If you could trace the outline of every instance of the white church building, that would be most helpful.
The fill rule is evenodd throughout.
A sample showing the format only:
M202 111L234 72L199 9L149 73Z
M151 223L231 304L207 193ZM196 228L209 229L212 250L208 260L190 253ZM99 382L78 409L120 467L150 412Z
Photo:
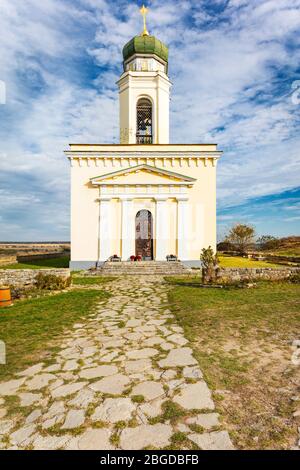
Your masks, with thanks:
M120 144L71 144L65 153L71 165L71 269L85 269L101 265L115 255L126 261L135 256L143 260L166 261L167 255L174 255L187 266L199 266L201 249L210 246L216 249L216 166L221 154L216 144L173 144L169 142L169 108L171 84L168 74L168 48L159 40L147 32L144 15L144 32L132 39L123 47L123 72L118 82L120 111Z

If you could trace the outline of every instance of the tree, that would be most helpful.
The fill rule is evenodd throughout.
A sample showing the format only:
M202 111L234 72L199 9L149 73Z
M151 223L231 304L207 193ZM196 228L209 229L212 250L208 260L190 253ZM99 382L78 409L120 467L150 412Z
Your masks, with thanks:
M237 223L230 229L229 233L226 238L226 241L231 243L235 246L236 250L241 253L245 253L250 244L254 243L255 231L253 226L245 224Z
M219 268L218 263L219 265L219 261L217 255L218 254L215 254L211 246L207 247L209 248L203 248L200 257L200 259L202 263L202 282L205 283L211 283L215 281L217 277L217 273Z
M257 242L261 250L268 250L277 249L280 245L280 240L277 238L270 235L264 235L257 239Z

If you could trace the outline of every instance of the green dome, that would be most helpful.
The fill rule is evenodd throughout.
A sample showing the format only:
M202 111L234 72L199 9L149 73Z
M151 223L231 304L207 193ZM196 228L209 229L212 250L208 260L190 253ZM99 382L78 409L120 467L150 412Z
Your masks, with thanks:
M155 37L148 35L143 36L136 36L129 41L123 48L123 57L124 61L125 61L135 54L154 54L166 62L168 62L168 47Z

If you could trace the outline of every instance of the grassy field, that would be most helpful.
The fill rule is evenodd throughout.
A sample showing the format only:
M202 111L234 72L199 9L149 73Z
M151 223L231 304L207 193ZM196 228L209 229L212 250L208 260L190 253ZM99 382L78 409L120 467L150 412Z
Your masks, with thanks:
M219 254L218 259L219 257L220 267L228 268L226 267L233 268L275 268L280 266L276 264L263 261L254 261L256 260L241 257L233 256L220 255Z
M108 294L99 290L83 290L77 289L68 292L32 299L16 301L14 306L1 310L0 321L1 340L5 342L7 355L7 365L0 365L0 381L11 378L14 373L40 361L47 361L55 350L56 346L55 340L61 337L64 329L69 327L75 322L88 315L95 303L100 300L108 297Z
M70 258L67 256L63 256L65 257L61 257L49 259L43 259L34 261L30 261L21 263L10 264L8 265L0 266L0 269L41 269L46 268L44 269L51 268L68 268L69 266L69 262Z
M92 276L81 276L75 275L73 276L72 277L72 283L73 285L84 286L98 286L112 281L116 279L115 277Z
M280 449L291 448L295 443L297 436L297 424L292 416L297 403L290 398L297 395L297 376L300 366L293 365L291 344L294 339L299 339L300 305L300 284L260 282L256 288L250 289L227 288L223 289L198 287L198 279L168 279L174 287L170 292L171 307L191 344L209 385L214 391L214 399L238 449Z

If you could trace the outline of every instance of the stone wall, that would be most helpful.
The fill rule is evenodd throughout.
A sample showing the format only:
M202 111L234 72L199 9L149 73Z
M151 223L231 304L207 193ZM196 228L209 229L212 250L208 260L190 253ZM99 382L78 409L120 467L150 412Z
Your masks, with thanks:
M220 268L218 275L219 280L227 281L243 281L260 280L258 279L267 280L277 280L286 279L300 272L300 268L294 268L289 268Z
M40 273L46 274L50 274L64 278L68 278L70 275L70 269L43 269L39 270L27 269L0 269L0 285L7 285L13 287L28 287L34 285L36 276Z
M70 252L55 252L53 253L37 253L22 255L17 255L17 261L20 263L24 262L33 261L32 262L40 260L51 259L61 258L67 256L69 256Z
M0 267L5 265L12 264L16 263L17 261L16 255L8 255L2 254L4 255L0 255Z

